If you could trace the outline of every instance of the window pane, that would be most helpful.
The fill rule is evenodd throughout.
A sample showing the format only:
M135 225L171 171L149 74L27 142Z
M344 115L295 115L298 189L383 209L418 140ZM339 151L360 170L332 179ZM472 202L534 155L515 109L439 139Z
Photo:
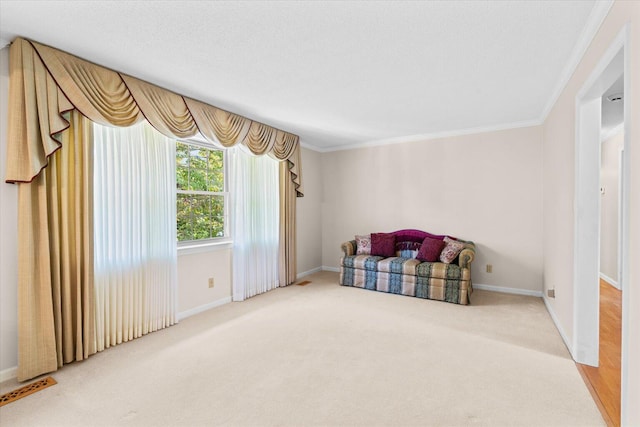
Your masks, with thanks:
M196 147L191 146L189 152L189 164L191 168L207 169L207 159L208 155L207 150Z
M181 194L177 194L177 237L179 241L193 240L191 228L191 195Z
M176 181L177 189L182 190L187 190L189 187L188 183L189 181L189 171L188 167L178 166L176 168L176 173L177 177Z
M188 167L189 155L189 148L187 145L180 143L176 143L176 158L177 166L181 166Z
M177 233L179 241L204 239L220 237L224 237L224 196L177 194Z
M210 196L210 223L211 237L224 237L224 196Z
M224 192L224 178L223 155L223 151L212 151L209 157L208 180L208 186L207 190L214 192Z
M197 169L192 166L189 171L189 183L188 190L195 191L207 191L207 173L206 169L201 169L197 168Z
M192 218L191 216L193 235L193 240L204 239L210 238L208 207L208 196L194 195L192 198Z
M224 237L225 224L223 195L203 194L214 192L225 193L224 174L224 153L220 150L203 148L183 143L176 143L176 160L177 188L180 192L177 196L177 236L179 241L197 240Z

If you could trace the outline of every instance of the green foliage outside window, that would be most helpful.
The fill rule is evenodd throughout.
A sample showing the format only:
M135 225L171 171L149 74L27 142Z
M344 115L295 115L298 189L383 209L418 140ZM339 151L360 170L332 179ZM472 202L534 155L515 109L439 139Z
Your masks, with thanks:
M178 142L176 148L177 200L177 235L178 241L188 241L224 237L225 233L225 214L224 156L222 150L209 149Z

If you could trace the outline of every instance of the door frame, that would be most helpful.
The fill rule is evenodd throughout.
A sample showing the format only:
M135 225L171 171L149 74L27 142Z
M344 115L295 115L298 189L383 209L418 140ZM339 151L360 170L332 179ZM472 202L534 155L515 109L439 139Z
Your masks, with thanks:
M599 347L599 278L600 238L599 234L600 216L600 148L601 96L619 76L624 72L624 138L621 176L619 222L620 231L619 254L620 273L618 280L622 290L629 284L629 232L629 198L630 168L628 155L629 151L630 109L629 99L630 77L630 53L629 49L630 29L629 24L625 24L599 61L575 97L575 179L574 202L574 252L573 275L574 305L572 352L575 362L598 367ZM628 292L622 291L621 417L623 421L627 412L628 368L628 309L629 303Z

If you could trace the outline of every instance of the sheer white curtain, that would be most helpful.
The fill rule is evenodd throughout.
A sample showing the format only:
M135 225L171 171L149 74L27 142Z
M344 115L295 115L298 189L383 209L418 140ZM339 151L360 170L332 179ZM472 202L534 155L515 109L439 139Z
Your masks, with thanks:
M147 123L143 123L127 128L114 128L94 124L94 206L96 325L98 351L174 324L176 316L177 258L176 235L175 141L160 134Z
M253 156L238 148L234 148L229 151L230 167L230 187L231 207L230 211L231 233L234 242L233 251L233 301L240 301L278 287L279 202L279 162L267 156Z

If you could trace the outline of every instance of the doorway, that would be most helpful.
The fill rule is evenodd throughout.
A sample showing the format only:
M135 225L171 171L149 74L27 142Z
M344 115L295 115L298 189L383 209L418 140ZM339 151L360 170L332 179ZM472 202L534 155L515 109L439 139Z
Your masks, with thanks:
M576 97L576 127L574 251L574 321L573 354L577 363L597 368L608 361L600 355L600 327L604 326L605 316L601 319L601 294L600 267L602 243L600 234L601 224L601 206L602 188L600 184L602 118L603 114L603 95L619 81L623 90L629 87L628 59L628 27L625 27L605 54ZM627 160L623 154L619 192L621 199L617 220L619 224L616 265L614 269L618 285L623 289L628 280L628 238L625 232L628 228L628 171ZM621 296L622 315L621 353L620 398L621 410L616 415L624 414L626 410L626 372L624 344L625 340L624 291ZM622 98L623 122L629 124L627 101ZM623 132L622 153L628 152L628 132ZM603 303L611 298L604 296Z
M578 368L608 426L620 426L621 382L621 332L622 294L620 289L619 258L619 243L622 237L619 216L621 199L620 195L621 169L624 138L624 111L623 107L624 89L624 73L604 93L601 100L601 157L600 180L600 256L599 271L600 277L599 290L599 358L597 367L577 364Z

